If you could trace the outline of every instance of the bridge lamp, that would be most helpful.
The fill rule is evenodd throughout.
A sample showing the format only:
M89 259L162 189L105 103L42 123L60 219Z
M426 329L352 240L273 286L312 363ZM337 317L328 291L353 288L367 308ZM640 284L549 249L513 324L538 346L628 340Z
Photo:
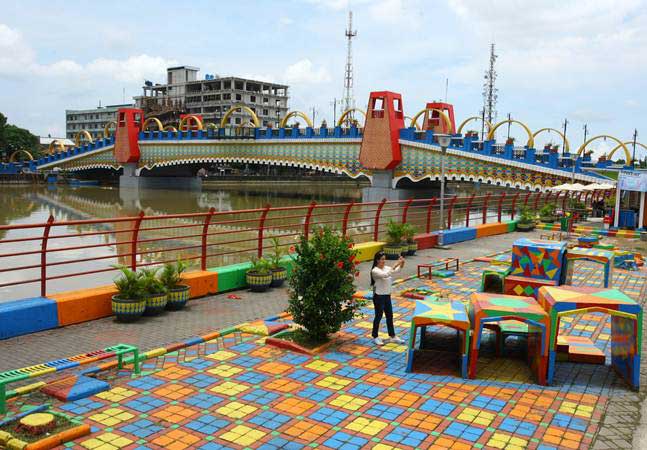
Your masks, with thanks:
M437 141L441 148L441 169L440 192L440 229L444 231L444 208L445 186L445 157L447 148L451 142L451 136L446 134L435 134Z

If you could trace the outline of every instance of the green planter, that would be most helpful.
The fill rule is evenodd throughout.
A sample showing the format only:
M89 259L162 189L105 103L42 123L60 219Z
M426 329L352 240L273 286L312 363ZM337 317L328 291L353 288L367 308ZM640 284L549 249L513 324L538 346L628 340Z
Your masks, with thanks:
M555 217L549 216L542 216L541 218L540 216L540 221L544 223L549 223L551 224L555 222Z
M409 256L414 256L418 248L418 243L414 241L412 242L408 242L407 245L407 250L408 248L407 255Z
M129 300L131 299L121 299L116 295L112 297L112 311L119 322L133 322L139 319L144 313L146 306L145 300L141 299Z
M270 285L272 287L279 287L283 285L287 277L287 271L285 268L281 267L279 268L275 268L271 269L272 281Z
M517 222L516 229L518 231L525 232L534 230L536 224L532 223L525 223Z
M385 254L387 260L397 260L401 256L402 252L408 250L405 248L403 248L401 244L388 244L384 246L383 250Z
M145 308L144 315L150 316L158 314L165 310L167 303L167 294L166 293L162 294L147 295L145 298Z
M190 297L190 286L184 285L174 289L170 289L167 295L166 309L174 311L181 310L186 304Z
M267 290L271 285L273 279L271 272L266 274L250 271L246 272L246 278L247 284L251 291L256 292L263 292Z

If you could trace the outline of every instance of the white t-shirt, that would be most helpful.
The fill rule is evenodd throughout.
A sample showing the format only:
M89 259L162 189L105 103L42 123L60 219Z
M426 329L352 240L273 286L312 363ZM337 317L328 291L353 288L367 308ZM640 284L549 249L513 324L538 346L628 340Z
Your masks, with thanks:
M377 266L372 269L372 276L375 283L374 286L374 292L378 295L390 295L392 291L392 286L393 280L391 274L400 271L400 265L395 269L389 266L385 265L383 269L381 269Z

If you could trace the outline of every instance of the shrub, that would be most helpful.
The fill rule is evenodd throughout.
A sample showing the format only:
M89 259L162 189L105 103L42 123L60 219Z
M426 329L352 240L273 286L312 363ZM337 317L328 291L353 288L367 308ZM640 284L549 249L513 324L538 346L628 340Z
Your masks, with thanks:
M270 273L270 269L271 267L270 262L266 259L262 257L259 258L255 256L250 257L251 267L247 272L252 272L261 275L266 275Z
M154 295L158 295L166 293L167 291L164 285L157 277L157 273L159 272L160 268L141 268L140 271L141 282L143 294L149 296Z
M403 224L398 223L393 221L394 220L389 220L387 227L387 243L392 244L400 244L402 240L404 230L403 229Z
M364 301L352 298L355 291L354 278L356 271L355 252L352 248L352 242L349 238L333 232L329 227L318 229L309 240L303 235L296 247L296 263L289 280L289 304L288 311L293 317L295 323L302 326L308 337L314 341L325 339L329 334L339 331L342 325L351 320L358 314Z
M279 239L275 237L272 238L273 248L273 253L269 256L270 265L272 269L278 269L282 267L281 263L281 259L286 253L286 251L280 247Z
M413 225L409 223L405 223L401 225L403 238L405 240L408 242L413 242L413 238L416 232L416 227Z
M121 270L121 276L113 281L118 291L118 298L125 300L134 300L141 299L144 295L141 275L131 270L125 266L113 266Z
M527 224L534 223L534 215L532 212L531 208L527 206L521 206L519 209L519 218L518 222L523 224Z
M182 274L186 269L189 265L184 261L178 260L176 264L168 263L163 266L159 279L166 289L170 290L174 289L178 289L182 284Z
M556 213L556 205L553 203L547 203L541 208L539 213L541 218L542 217L546 217L547 218L554 217Z

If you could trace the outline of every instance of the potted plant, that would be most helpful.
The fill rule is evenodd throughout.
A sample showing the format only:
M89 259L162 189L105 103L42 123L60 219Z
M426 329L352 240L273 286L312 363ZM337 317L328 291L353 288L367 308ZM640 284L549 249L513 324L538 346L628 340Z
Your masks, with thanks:
M176 264L168 263L163 266L159 279L167 291L167 297L166 310L181 310L186 304L190 296L190 286L182 284L182 274L189 265L184 261L178 260Z
M155 315L161 313L166 308L167 300L167 291L164 285L157 276L160 268L142 268L140 271L143 294L146 304L144 315Z
M249 288L254 292L264 292L269 288L272 282L272 275L269 261L261 257L261 258L252 257L251 262L252 266L246 273L246 280Z
M514 137L508 137L505 144L508 145L514 145L515 139Z
M515 228L519 231L530 231L535 228L535 224L534 215L531 209L527 206L522 206L519 210L519 219Z
M554 223L556 214L556 205L553 203L547 203L540 209L539 213L541 221L545 223Z
M274 248L273 253L269 258L270 264L270 270L272 277L271 287L278 287L282 286L287 277L287 269L281 264L281 260L282 256L286 253L280 246L278 238L274 237L272 240Z
M416 230L415 226L409 223L402 224L403 234L403 238L406 243L407 252L405 253L409 256L415 255L417 248L418 244L414 239L414 237Z
M140 274L137 273L124 266L116 266L121 272L121 276L113 281L119 293L112 297L112 311L118 321L125 322L132 322L138 319L144 313L145 309L146 303L143 297L141 278Z
M399 258L403 251L402 241L403 233L402 224L389 220L387 227L387 243L384 247L384 252L387 259L391 260L395 260Z

